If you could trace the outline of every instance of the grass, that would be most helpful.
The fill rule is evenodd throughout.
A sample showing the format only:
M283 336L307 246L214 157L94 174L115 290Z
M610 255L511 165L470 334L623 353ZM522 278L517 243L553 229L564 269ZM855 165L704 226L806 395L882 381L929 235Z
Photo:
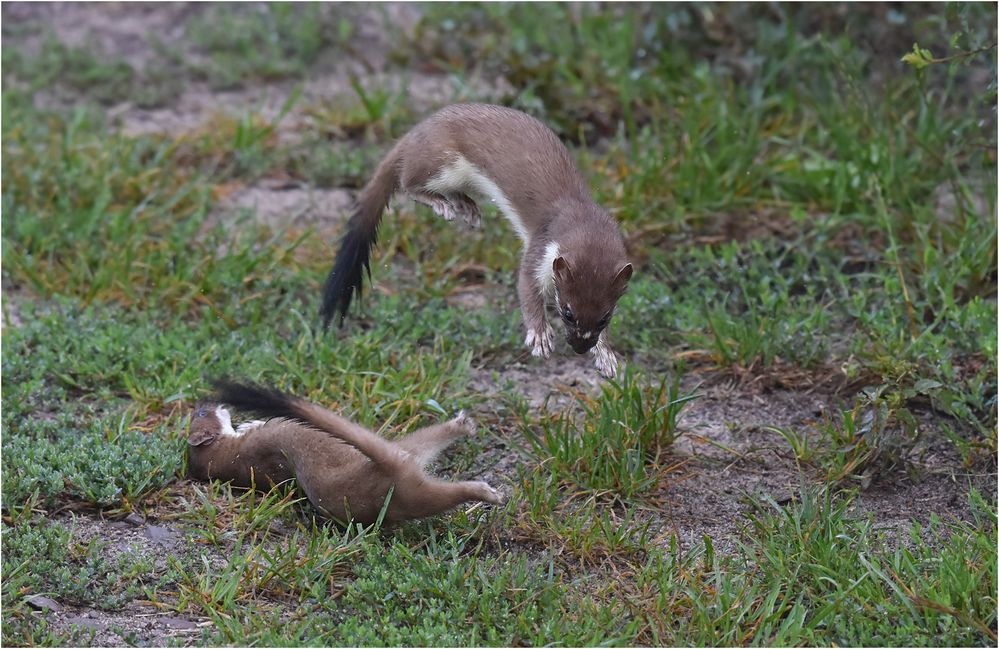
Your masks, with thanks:
M901 636L910 645L976 644L995 635L995 603L987 578L979 579L976 570L994 570L993 524L986 533L970 524L943 532L937 521L927 530L916 524L909 530L915 549L887 550L869 521L852 518L846 513L850 498L835 499L827 492L804 490L795 504L785 507L771 501L758 501L738 557L715 555L708 539L700 553L682 556L673 551L655 556L636 571L632 580L622 584L625 599L635 606L652 644L791 645L838 644L860 646L894 644ZM975 509L985 522L995 514L987 509ZM970 498L979 506L981 497L973 493ZM952 562L959 557L960 568Z
M662 380L658 388L647 384L638 374L626 369L619 381L608 380L598 399L579 397L578 420L566 410L540 420L541 435L534 434L530 421L525 427L525 434L539 461L555 479L569 483L585 491L625 499L629 499L657 485L660 471L664 468L664 456L681 432L678 427L677 419L685 404L698 396L694 394L680 395L681 371L670 381Z
M614 321L612 337L629 370L596 389L557 373L568 351L544 365L528 359L513 295L519 244L508 228L468 231L403 202L382 224L370 290L344 330L320 331L317 301L335 241L303 228L267 229L249 216L222 219L218 197L274 175L318 187L360 187L382 152L425 112L404 87L365 73L335 98L315 99L304 83L344 62L371 67L358 49L365 17L348 8L268 3L257 6L203 8L186 17L181 44L147 37L160 63L142 68L91 40L64 43L38 25L17 30L5 19L2 164L4 323L2 359L3 643L26 645L94 644L103 640L32 609L32 594L95 612L141 606L210 623L192 644L335 645L994 645L996 634L996 419L995 95L976 82L996 67L994 42L994 7L742 6L427 5L410 33L386 22L388 75L449 74L448 86L476 100L471 78L503 76L513 89L501 100L545 119L568 141L598 200L619 218L638 271ZM479 437L459 443L434 469L450 478L488 478L512 494L505 508L475 507L390 529L318 522L292 484L261 494L183 480L186 414L218 376L247 377L326 403L390 438L468 409L479 422ZM273 82L289 98L276 116L251 105L180 135L125 136L104 111L107 105L168 106L181 89L199 83L234 90ZM782 457L804 485L788 498L709 485L725 503L742 498L732 530L692 534L671 501L687 479L720 463L733 473L752 470L755 451ZM699 395L724 390L737 408L777 387L819 396L836 407L763 424L777 444L760 448L741 425L707 454L698 450L732 416L717 405L705 415ZM908 525L863 515L870 499L941 471L962 515L902 511ZM89 542L85 527L132 513L169 526L179 535L166 552ZM915 43L953 61L910 70L897 60ZM709 426L677 445L694 410ZM481 309L457 304L469 292L487 297ZM146 643L138 630L122 629L120 638ZM551 387L551 399L539 409L537 389Z
M333 11L317 3L294 3L274 2L238 10L214 9L189 24L189 38L202 56L188 63L196 78L206 79L214 88L227 89L242 87L250 80L270 80L303 76L323 55L328 56L349 41L354 29L351 19L340 10Z

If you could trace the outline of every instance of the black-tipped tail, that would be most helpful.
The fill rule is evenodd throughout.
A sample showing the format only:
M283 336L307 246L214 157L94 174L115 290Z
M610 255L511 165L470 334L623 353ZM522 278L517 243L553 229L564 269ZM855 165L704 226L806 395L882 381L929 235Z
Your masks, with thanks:
M320 313L323 320L324 328L328 329L331 320L338 313L342 325L355 292L360 298L364 272L367 272L370 280L370 261L371 249L376 242L378 226L383 212L398 185L399 145L396 145L379 164L372 178L359 195L356 209L349 221L332 269L325 283Z
M339 314L339 324L342 325L355 292L360 297L365 271L370 281L370 253L376 239L376 234L364 232L361 228L353 227L352 223L343 239L332 269L325 282L321 312L324 328L328 328L335 315Z
M239 383L223 379L214 382L215 389L214 398L220 402L227 404L244 411L268 418L276 418L301 419L301 414L295 408L296 398L286 394L276 389L249 383Z

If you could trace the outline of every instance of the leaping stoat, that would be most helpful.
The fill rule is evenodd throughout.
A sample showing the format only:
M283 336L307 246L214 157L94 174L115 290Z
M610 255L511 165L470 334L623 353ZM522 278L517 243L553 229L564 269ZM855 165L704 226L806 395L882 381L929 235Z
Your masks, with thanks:
M609 213L596 204L564 145L550 129L529 115L506 107L478 104L458 104L444 108L420 123L399 140L378 166L370 182L362 190L325 286L321 312L326 326L338 312L342 324L355 291L360 293L365 269L370 277L370 255L381 216L394 192L401 190L449 221L460 215L473 226L481 221L477 202L490 201L505 216L525 245L518 278L518 293L526 330L525 342L535 357L550 357L555 337L546 313L546 303L554 303L565 326L567 342L576 353L594 352L596 367L606 376L615 376L618 361L607 340L607 327L633 273L618 226Z
M219 403L198 405L191 417L188 441L188 470L193 479L230 481L237 486L266 488L294 477L312 504L325 516L342 521L354 520L366 524L377 520L391 488L392 492L383 521L394 522L438 514L469 500L501 504L503 496L483 481L446 482L428 475L423 468L457 438L475 433L474 423L462 413L448 422L420 429L394 443L317 405L269 388L221 381L215 394ZM233 429L229 412L221 403L271 418L266 421L255 421Z

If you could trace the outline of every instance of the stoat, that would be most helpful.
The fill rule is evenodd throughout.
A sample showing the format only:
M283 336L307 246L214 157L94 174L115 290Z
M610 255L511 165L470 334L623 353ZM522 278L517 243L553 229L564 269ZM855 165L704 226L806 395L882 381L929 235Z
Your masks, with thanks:
M554 343L554 333L547 317L546 304L554 304L565 326L566 340L576 353L592 352L601 374L614 377L619 363L607 340L607 327L633 273L617 223L605 210L596 204L564 145L550 129L529 115L506 107L478 104L456 104L435 113L403 136L382 160L369 183L362 190L325 286L321 313L326 326L338 312L342 324L355 291L360 294L364 270L370 275L370 255L382 214L394 192L401 190L450 222L459 215L475 227L481 220L477 202L492 202L509 222L524 244L517 288L526 330L525 342L535 357L550 357Z
M191 478L227 480L240 487L266 488L294 477L312 505L324 515L341 521L354 520L365 524L376 521L392 489L384 519L387 523L435 515L470 500L501 504L503 499L497 491L482 481L445 482L428 475L423 468L457 438L475 433L474 423L462 413L450 421L418 430L394 443L319 406L269 388L226 382L217 385L216 397L219 404L200 404L191 416L188 441L188 467ZM222 403L270 418L233 428L229 412Z

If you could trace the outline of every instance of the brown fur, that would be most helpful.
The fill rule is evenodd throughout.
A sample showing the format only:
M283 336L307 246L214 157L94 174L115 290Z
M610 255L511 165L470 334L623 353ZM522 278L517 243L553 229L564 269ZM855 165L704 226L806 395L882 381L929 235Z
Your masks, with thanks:
M277 418L263 422L240 435L226 434L227 411L219 405L203 404L192 414L189 434L188 465L191 478L227 480L238 486L266 488L294 477L311 503L325 516L344 521L351 519L370 524L376 520L391 489L392 494L383 520L393 522L435 515L467 501L479 501L497 504L502 502L501 496L486 483L477 481L445 482L428 475L423 468L455 439L474 433L474 424L462 414L448 422L420 429L397 442L391 442L317 405L289 397L286 410L295 419Z
M518 278L518 294L527 332L526 342L535 356L549 357L554 342L545 303L555 305L565 325L567 341L577 353L594 352L599 370L608 375L616 373L617 361L607 342L607 326L633 272L616 221L595 202L565 148L553 132L536 119L514 109L480 104L460 104L446 107L413 128L388 153L358 197L358 203L325 288L323 314L327 322L337 313L344 318L354 292L360 292L364 269L370 270L370 252L384 208L393 194L400 190L449 220L461 216L474 225L481 219L476 201L492 201L515 227L525 246Z

